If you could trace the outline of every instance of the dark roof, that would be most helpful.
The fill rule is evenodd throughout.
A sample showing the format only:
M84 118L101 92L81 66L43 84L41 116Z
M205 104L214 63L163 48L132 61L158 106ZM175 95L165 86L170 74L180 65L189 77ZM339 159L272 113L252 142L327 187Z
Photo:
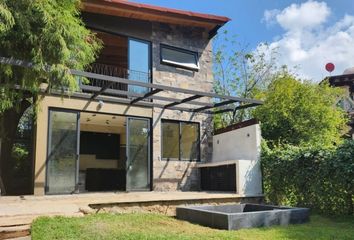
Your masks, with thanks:
M354 93L354 74L342 74L344 75L329 76L324 79L319 83L322 84L327 82L331 85L329 86L339 87L344 86L348 86L351 93Z
M344 75L339 75L327 77L328 81L329 82L331 86L350 86L354 85L354 74L346 74Z
M136 3L124 0L86 0L83 4L83 11L117 16L126 17L144 20L177 24L191 26L203 27L207 29L212 30L220 27L226 23L231 20L227 17L193 12L162 7L155 6L146 4Z

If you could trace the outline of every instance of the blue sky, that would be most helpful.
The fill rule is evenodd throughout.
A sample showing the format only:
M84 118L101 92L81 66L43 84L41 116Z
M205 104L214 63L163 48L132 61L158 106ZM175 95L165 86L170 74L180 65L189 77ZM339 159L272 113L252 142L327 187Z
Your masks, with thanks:
M323 65L329 61L334 62L336 66L336 71L332 74L341 74L345 68L354 66L354 58L354 0L299 1L279 0L249 0L245 1L237 0L180 0L176 1L166 0L134 0L134 2L146 3L161 6L180 9L226 16L232 19L223 29L228 30L232 35L236 34L239 41L243 44L248 44L254 50L260 42L266 42L279 49L281 56L279 60L280 64L286 64L291 67L298 66L300 70L299 74L304 77L316 80L325 76L327 72L323 72ZM349 53L344 53L350 45L353 50ZM290 47L287 45L294 45Z

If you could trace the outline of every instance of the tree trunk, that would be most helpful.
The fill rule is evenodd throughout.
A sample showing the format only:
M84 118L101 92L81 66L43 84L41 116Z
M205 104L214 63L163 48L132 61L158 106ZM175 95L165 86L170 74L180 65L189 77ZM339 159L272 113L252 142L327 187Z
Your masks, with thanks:
M7 191L11 181L12 165L11 158L12 160L12 152L14 141L16 136L17 128L20 119L26 110L31 104L27 99L23 99L20 104L19 108L15 107L7 110L2 114L1 118L0 127L2 139L1 138L0 169L0 175L4 185L5 189L2 189L2 193Z

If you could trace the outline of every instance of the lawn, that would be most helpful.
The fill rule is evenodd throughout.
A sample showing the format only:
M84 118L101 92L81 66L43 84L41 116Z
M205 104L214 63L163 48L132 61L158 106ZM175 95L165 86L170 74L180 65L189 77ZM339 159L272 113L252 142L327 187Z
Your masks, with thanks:
M294 225L286 227L277 227L253 229L248 229L236 231L229 231L217 230L193 224L170 217L154 214L97 214L88 216L81 218L75 218L57 217L53 218L43 217L36 220L32 226L31 232L33 240L64 239L152 239L250 239L263 239L267 240L282 239L354 239L354 217L325 217L318 215L311 216L311 223L299 225Z

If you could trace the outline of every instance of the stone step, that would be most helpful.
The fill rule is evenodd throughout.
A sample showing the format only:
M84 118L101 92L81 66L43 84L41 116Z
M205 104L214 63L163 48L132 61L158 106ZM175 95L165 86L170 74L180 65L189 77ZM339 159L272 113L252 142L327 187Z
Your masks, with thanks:
M26 237L30 235L30 225L28 224L24 225L21 225L4 227L0 227L0 240L21 238Z

